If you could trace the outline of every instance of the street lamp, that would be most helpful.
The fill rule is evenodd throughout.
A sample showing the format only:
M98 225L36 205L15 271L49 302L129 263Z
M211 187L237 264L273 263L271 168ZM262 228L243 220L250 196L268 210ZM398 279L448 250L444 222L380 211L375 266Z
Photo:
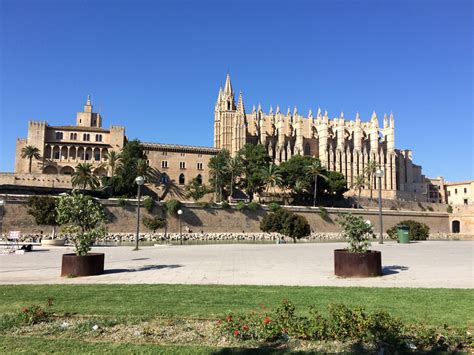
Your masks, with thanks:
M135 248L132 250L138 250L139 235L140 219L140 203L141 191L141 187L144 183L144 179L145 180L143 176L140 176L136 177L135 182L136 183L138 187L137 196L137 202L138 206L137 211L137 223L135 241Z
M180 218L183 213L183 212L180 208L177 212L178 215L179 227L180 243L182 246L183 242L182 237L181 222L181 218Z
M382 210L382 179L384 175L384 171L383 168L378 168L375 173L375 175L378 179L378 190L379 194L378 198L379 216L379 223L380 231L379 240L379 244L383 244L383 231Z

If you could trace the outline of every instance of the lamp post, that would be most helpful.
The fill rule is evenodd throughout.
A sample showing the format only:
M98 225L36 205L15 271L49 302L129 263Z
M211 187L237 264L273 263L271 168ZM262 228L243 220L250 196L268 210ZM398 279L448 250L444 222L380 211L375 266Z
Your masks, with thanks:
M179 227L180 243L182 246L183 242L182 238L181 221L181 216L183 213L183 212L180 208L177 212L178 215Z
M4 200L0 200L0 215L2 224L1 222L0 227L0 232L3 232L4 220L4 207L6 203L6 201Z
M384 175L384 171L382 168L378 168L375 173L375 175L378 179L377 184L378 182L378 197L379 217L379 223L380 231L379 240L379 244L383 244L383 230L382 209L382 179Z
M136 177L135 182L136 183L138 187L137 196L137 205L138 203L137 212L137 223L135 241L135 248L132 250L138 250L139 235L140 221L140 205L141 191L141 187L144 183L144 178L143 176L140 176Z

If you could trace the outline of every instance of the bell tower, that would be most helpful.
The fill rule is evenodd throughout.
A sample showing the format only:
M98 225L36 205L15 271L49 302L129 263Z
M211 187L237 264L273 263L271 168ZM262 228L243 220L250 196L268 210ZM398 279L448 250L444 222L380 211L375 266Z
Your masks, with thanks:
M230 74L228 72L224 88L220 87L217 101L215 107L214 139L214 147L227 150L232 154L234 153L235 143L233 148L233 136L237 113L237 108L235 102L235 97L230 78Z

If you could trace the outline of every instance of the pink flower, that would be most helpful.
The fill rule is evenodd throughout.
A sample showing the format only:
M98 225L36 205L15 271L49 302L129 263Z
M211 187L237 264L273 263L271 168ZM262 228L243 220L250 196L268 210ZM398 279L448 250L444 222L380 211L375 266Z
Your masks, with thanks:
M239 335L239 331L238 330L234 330L233 334L235 335L233 336L238 336Z

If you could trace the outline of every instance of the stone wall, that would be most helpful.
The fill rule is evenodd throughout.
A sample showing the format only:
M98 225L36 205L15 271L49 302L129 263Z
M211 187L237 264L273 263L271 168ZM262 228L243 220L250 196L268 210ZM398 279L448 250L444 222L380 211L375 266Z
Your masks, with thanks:
M182 208L181 226L184 232L188 226L195 233L207 232L224 233L251 233L260 232L259 225L261 219L269 211L264 207L256 211L238 211L234 209L207 208L194 204L186 204ZM327 214L323 215L318 208L298 207L287 207L290 209L306 217L311 226L312 231L316 233L336 233L341 230L336 221L338 214L350 212L371 221L378 232L378 210L331 208L326 208ZM50 233L51 227L45 226L36 226L33 217L27 214L26 197L16 196L7 196L4 208L1 226L1 232L7 232L11 230L18 230L24 233L38 233L42 231L46 234ZM383 210L384 231L403 220L410 219L425 223L430 227L431 233L445 234L450 232L450 215L445 212L423 212ZM136 201L128 201L127 205L123 207L119 206L118 200L102 200L110 220L108 227L109 233L133 233L136 229ZM179 223L176 217L168 217L168 232L179 232ZM160 206L154 208L153 214L159 214L163 213ZM151 216L142 207L142 216ZM141 226L143 232L148 232L145 226ZM6 198L0 196L0 200Z

